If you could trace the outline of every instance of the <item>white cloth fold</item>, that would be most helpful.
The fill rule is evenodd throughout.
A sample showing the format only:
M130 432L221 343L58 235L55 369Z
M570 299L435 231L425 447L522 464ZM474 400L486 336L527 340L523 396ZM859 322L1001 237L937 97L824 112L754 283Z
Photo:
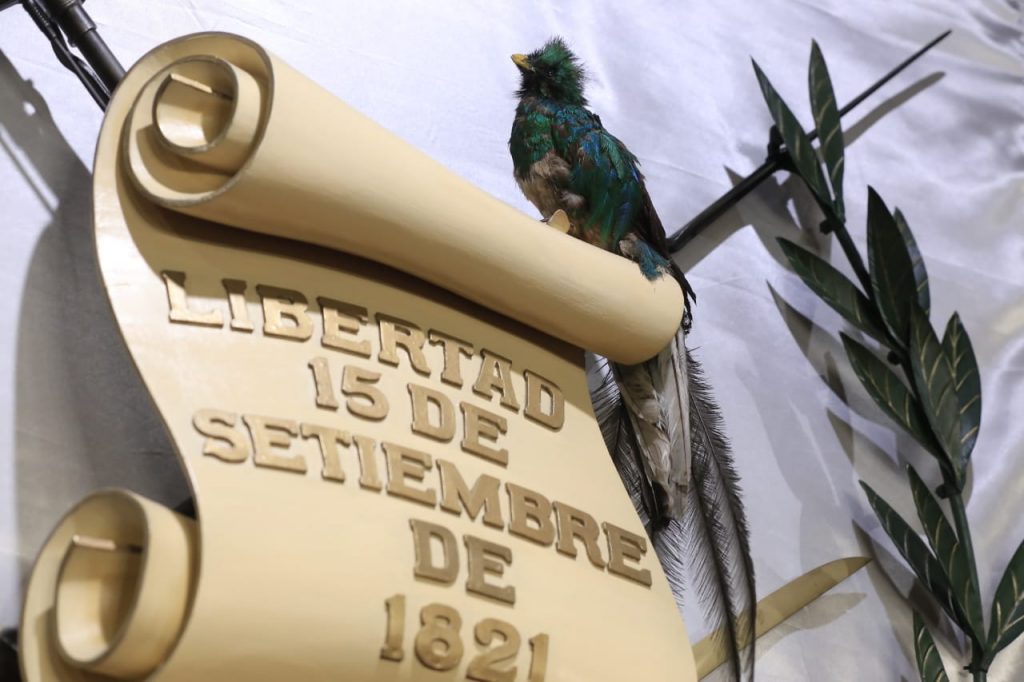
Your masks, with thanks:
M474 183L532 215L512 180L507 146L518 76L507 55L532 50L553 34L564 35L590 69L589 99L605 124L640 157L659 214L667 226L680 226L730 186L730 172L746 174L762 162L769 120L748 61L753 56L809 128L806 67L812 37L823 47L841 105L933 36L952 27L950 38L848 117L847 202L852 233L863 251L866 184L903 210L916 235L931 277L933 324L941 329L954 309L962 316L980 363L985 401L969 507L986 605L1010 556L1024 536L1024 422L1017 417L1024 400L1024 220L1021 9L1014 0L721 1L714 3L598 2L436 3L255 0L107 0L87 5L103 36L126 66L160 41L198 30L226 30L255 39L335 94ZM679 255L698 296L692 337L721 405L743 478L762 595L831 558L877 551L879 560L761 641L758 680L915 680L908 573L875 520L856 481L866 480L910 518L914 514L900 465L908 459L928 473L935 469L874 407L853 378L837 341L841 321L784 268L773 239L815 228L807 194L779 174ZM74 77L59 66L24 12L14 7L0 15L0 223L3 296L0 307L0 520L0 627L16 624L22 579L45 535L70 504L100 486L121 485L173 505L187 494L184 482L115 330L97 275L90 232L88 170L101 115ZM1000 655L988 679L994 682L1024 679L1024 646L1019 642ZM807 235L837 266L843 259L832 239ZM686 608L691 636L703 634L698 611ZM946 657L953 680L964 660Z

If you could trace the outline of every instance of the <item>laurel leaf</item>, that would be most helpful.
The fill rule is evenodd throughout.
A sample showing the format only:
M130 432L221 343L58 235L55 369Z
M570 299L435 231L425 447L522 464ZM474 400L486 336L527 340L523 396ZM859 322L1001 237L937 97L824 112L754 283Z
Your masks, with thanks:
M915 609L913 618L915 639L915 653L919 674L922 682L949 682L949 678L945 670L939 653L932 636L919 613Z
M828 171L828 177L834 199L833 209L839 221L845 221L845 212L843 196L844 154L844 139L834 90L823 55L816 41L812 41L812 45L809 68L809 83L811 106L820 141L819 147Z
M957 609L948 580L942 567L932 554L927 546L899 514L867 484L861 481L860 485L864 490L873 509L883 528L922 584L932 594L943 609L952 619L957 620Z
M942 342L943 350L953 369L959 411L960 439L961 447L959 468L963 474L974 448L980 427L982 403L980 373L969 337L958 315L954 313L947 325Z
M914 277L918 303L926 314L930 314L930 296L927 271L923 257L906 220L901 211L897 207L893 212L893 217L910 257Z
M885 324L900 347L905 348L909 340L910 324L910 304L918 297L912 261L903 238L892 215L878 194L870 186L868 192L867 241L870 279L874 298Z
M832 207L832 202L818 156L809 138L790 108L783 100L757 63L753 60L753 65L758 82L771 116L797 172L801 176L821 204Z
M862 331L880 341L885 341L884 324L866 296L847 278L823 259L790 241L779 237L778 242L794 271L811 290L845 319Z
M963 477L959 468L961 445L960 410L952 364L935 334L927 317L915 303L911 308L911 341L909 351L913 379L925 416L945 455L948 464L955 464L958 481Z
M1023 541L1012 557L996 590L992 606L990 632L986 649L989 662L1000 651L1016 639L1024 630L1024 542Z
M984 629L981 601L976 587L972 582L966 549L960 541L937 501L913 467L907 466L908 476L917 511L927 538L936 558L942 566L951 587L959 615L955 619L964 631L979 641L983 639Z
M865 389L880 409L904 429L941 462L945 461L938 446L928 428L926 418L906 385L892 370L889 366L863 345L841 332L841 338L848 357L855 372Z

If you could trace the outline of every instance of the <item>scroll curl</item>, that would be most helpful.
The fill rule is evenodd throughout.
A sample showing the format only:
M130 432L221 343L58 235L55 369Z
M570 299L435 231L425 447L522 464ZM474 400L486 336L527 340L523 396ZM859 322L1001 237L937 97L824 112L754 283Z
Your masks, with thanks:
M308 242L371 259L409 273L565 341L624 363L638 363L662 349L678 328L683 309L682 294L671 277L649 283L634 264L547 227L471 185L354 110L268 53L246 41L226 38L219 54L191 54L164 66L140 91L126 125L122 142L131 181L148 200L160 206L238 228Z

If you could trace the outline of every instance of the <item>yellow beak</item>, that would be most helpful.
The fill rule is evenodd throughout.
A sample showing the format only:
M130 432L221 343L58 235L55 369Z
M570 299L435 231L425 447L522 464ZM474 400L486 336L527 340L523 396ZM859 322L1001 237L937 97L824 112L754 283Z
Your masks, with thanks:
M511 58L517 67L523 70L532 71L533 69L526 55L517 53L512 55Z

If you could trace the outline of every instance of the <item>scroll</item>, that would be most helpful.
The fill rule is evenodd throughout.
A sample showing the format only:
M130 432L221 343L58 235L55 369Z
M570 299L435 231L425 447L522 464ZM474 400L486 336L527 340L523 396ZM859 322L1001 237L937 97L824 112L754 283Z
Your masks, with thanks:
M582 346L627 363L656 353L677 329L683 299L674 281L648 283L633 264L553 230L477 190L355 112L250 41L226 34L198 34L159 46L133 67L109 104L95 159L95 229L102 276L119 329L176 447L196 499L197 518L191 520L127 491L98 491L69 512L44 544L30 580L22 618L21 660L25 682L139 680L206 682L466 680L536 682L696 679L692 654L668 584L607 454L591 408L582 365Z

